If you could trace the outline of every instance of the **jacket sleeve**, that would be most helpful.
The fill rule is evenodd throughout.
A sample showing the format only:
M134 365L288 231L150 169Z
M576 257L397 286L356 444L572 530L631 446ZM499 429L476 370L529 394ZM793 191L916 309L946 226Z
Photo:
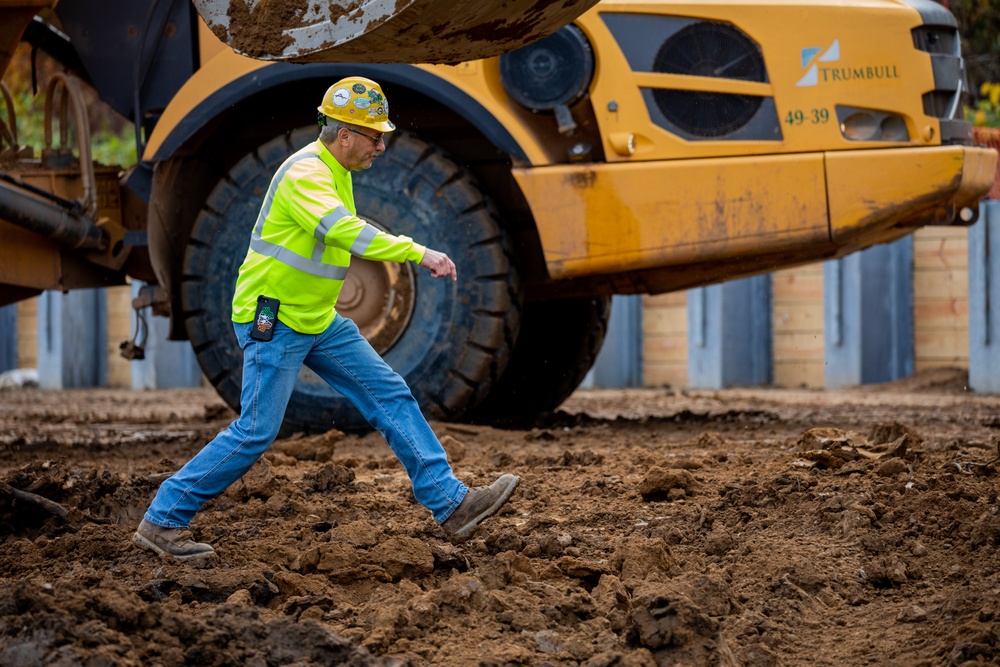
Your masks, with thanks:
M408 237L391 235L378 229L350 212L334 189L322 179L298 178L294 184L294 193L290 200L290 212L293 219L325 245L339 247L358 257L372 260L401 262L408 261L421 262L427 249Z

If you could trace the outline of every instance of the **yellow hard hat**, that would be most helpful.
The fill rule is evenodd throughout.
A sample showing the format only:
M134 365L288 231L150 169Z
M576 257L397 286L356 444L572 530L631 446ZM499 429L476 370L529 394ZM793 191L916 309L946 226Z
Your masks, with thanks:
M354 76L345 78L332 85L326 92L318 109L322 115L339 121L367 127L384 132L395 131L395 125L388 119L388 106L387 101L378 83L366 78Z

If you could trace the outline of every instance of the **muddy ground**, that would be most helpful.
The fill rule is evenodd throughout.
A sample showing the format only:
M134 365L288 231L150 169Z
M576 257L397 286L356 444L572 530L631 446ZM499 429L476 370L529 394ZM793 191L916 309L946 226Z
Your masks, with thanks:
M213 543L220 557L211 569L165 562L132 547L130 537L159 481L196 452L232 416L210 389L163 392L6 390L0 393L0 482L0 573L0 665L585 665L589 667L657 665L1000 665L1000 515L998 509L1000 397L969 394L962 371L935 371L889 385L834 392L777 389L709 391L578 391L555 416L527 431L435 423L460 478L476 486L507 470L523 477L512 503L465 544L452 545L412 497L403 471L379 436L298 436L276 442L262 465L206 508L193 525L196 537ZM14 495L22 490L61 504L65 518Z

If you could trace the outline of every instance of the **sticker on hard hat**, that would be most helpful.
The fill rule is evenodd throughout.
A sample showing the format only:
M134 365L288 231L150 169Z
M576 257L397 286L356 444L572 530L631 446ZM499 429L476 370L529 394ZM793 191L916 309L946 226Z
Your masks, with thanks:
M384 109L381 107L369 107L368 112L368 116L379 116L384 115Z
M358 98L354 100L354 104L357 108L362 109L368 108L371 104L370 101L364 98Z
M350 92L345 86L344 88L340 88L334 91L331 98L332 103L337 107L344 107L350 102L351 96Z
M360 83L355 83L352 88L353 92L357 94L363 94L366 90L366 86Z

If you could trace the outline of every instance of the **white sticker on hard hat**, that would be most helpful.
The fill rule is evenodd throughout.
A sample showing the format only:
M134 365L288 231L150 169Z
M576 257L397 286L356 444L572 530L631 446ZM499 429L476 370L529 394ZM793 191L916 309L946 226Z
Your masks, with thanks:
M338 108L346 106L350 102L351 96L350 91L345 87L339 88L334 91L331 97L332 104Z
M357 108L362 109L368 108L371 104L369 100L364 98L358 98L354 100L354 104Z
M369 107L368 112L368 116L380 116L384 115L384 110L381 106L379 107Z

